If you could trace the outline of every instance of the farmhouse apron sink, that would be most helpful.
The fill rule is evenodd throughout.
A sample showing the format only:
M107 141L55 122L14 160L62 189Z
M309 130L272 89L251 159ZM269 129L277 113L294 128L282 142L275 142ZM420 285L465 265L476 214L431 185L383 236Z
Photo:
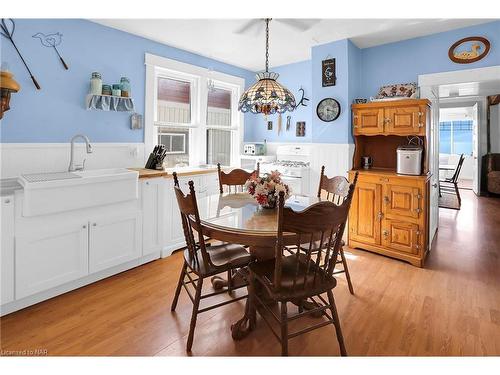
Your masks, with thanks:
M23 216L31 216L42 215L109 204L137 199L138 195L138 172L122 168L107 169L67 172L28 174L20 176L19 181L24 188L23 211Z

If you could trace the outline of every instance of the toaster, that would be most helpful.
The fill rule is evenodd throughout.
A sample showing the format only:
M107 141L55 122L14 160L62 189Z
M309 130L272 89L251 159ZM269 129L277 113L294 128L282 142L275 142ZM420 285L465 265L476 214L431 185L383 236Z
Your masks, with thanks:
M397 174L414 175L421 175L421 169L422 153L423 151L422 146L418 145L407 145L403 146L399 146L397 149Z
M245 143L243 147L243 154L246 155L264 155L265 153L265 144L263 143Z

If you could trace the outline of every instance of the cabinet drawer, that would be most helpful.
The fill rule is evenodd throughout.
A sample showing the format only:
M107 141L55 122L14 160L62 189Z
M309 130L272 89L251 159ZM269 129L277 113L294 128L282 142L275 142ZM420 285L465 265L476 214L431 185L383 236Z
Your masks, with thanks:
M382 226L382 242L383 246L396 251L415 255L419 254L422 246L422 232L417 224L396 220L384 219Z

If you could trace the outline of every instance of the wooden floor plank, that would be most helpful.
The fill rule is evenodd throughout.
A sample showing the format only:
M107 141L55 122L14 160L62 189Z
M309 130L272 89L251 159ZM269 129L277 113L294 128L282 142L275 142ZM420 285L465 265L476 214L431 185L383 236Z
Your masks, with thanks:
M350 355L403 355L428 356L451 355L500 355L500 214L500 199L476 198L471 191L465 191L461 211L440 209L440 230L424 270L402 262L360 250L347 249L347 255L356 295L350 295L343 276L339 276L339 285L334 291L347 349ZM0 318L1 348L3 352L28 349L47 349L49 355L136 355L149 356L184 355L191 311L190 299L182 292L175 314L169 310L182 262L181 253L153 262ZM242 341L232 341L229 327L242 315L244 303L240 301L199 315L192 355L250 355L280 355L280 346L260 318L256 330ZM291 340L289 345L290 355L340 355L333 326L328 326Z

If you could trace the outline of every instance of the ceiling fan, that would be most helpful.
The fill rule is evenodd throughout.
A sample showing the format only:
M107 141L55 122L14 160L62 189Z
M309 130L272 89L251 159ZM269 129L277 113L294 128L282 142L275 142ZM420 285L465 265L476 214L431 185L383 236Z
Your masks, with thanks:
M304 32L308 30L316 24L322 20L319 19L274 19L272 20L283 24L299 32ZM242 25L233 32L236 34L245 34L249 35L258 36L263 30L263 23L264 19L251 19Z

